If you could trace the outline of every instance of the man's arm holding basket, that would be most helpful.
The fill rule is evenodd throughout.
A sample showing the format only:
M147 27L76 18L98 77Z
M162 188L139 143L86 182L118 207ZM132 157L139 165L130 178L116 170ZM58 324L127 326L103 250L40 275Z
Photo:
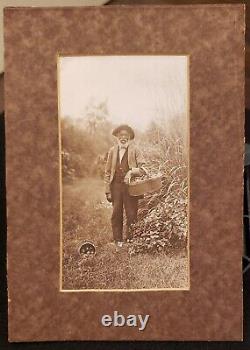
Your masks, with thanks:
M130 183L131 177L139 177L144 175L148 172L147 171L145 167L145 160L142 153L139 149L136 148L135 151L135 156L136 164L137 166L129 170L125 177L125 183Z

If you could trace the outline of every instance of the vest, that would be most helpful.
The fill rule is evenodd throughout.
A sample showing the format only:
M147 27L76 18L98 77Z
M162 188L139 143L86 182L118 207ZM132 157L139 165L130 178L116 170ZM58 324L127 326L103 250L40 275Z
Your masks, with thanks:
M128 147L125 152L121 162L120 163L119 155L119 151L118 149L117 156L116 167L114 177L114 181L118 183L123 183L126 174L129 170L128 159Z

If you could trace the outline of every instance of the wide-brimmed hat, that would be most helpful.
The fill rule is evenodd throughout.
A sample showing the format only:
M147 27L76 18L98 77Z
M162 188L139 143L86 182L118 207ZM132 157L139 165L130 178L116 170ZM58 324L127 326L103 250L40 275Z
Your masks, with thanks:
M126 124L121 124L123 125L120 125L113 130L112 135L117 136L117 135L120 131L125 130L130 134L130 139L134 139L135 135L134 131L130 126Z

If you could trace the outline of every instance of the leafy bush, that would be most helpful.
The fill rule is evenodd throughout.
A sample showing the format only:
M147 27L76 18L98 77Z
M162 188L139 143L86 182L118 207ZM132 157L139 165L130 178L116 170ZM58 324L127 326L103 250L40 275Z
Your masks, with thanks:
M187 241L188 219L187 215L188 195L188 173L187 150L184 141L176 133L176 138L166 136L161 132L157 132L158 138L153 137L154 143L149 144L145 139L140 146L145 155L146 165L151 174L156 174L161 173L162 177L162 187L160 191L153 194L145 195L143 200L140 201L140 204L137 223L133 227L133 233L134 237L130 245L129 252L132 254L143 252L168 251L174 247L181 247L186 246Z

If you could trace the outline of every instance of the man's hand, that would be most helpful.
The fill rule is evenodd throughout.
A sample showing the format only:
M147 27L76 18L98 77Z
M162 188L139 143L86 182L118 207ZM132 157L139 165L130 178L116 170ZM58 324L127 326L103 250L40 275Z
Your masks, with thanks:
M112 202L112 198L111 193L106 193L106 198L108 202Z
M132 176L132 173L130 169L125 176L124 181L125 184L129 184Z
M141 170L138 166L137 168L132 168L131 170L131 174L134 176L141 176Z

